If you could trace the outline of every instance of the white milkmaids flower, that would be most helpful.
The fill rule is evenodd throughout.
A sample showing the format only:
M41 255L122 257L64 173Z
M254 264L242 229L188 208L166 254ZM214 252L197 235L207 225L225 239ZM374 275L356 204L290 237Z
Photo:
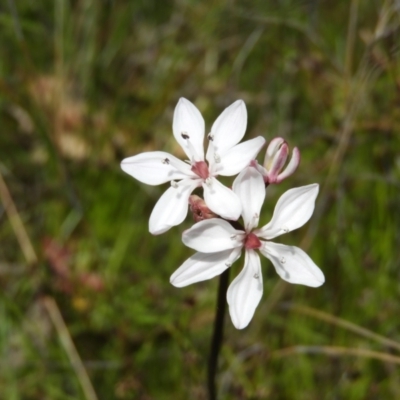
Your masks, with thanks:
M243 329L248 325L262 296L263 285L260 259L257 250L271 261L280 277L286 281L291 283L317 287L324 283L324 274L301 248L274 243L269 240L300 227L308 221L313 212L319 188L318 183L287 190L278 201L271 222L259 229L255 229L259 221L259 213L265 197L265 187L262 175L254 168L246 168L235 180L233 190L241 200L244 229L236 229L228 222L221 219L212 219L199 222L182 234L184 244L198 251L183 264L171 277L170 282L177 287L183 287L193 283L209 279L220 274L239 258L242 250L245 249L245 258L244 267L238 276L230 284L227 294L230 316L236 329Z
M155 206L150 217L149 229L152 234L160 234L181 223L187 215L189 196L196 187L203 187L205 201L210 210L228 220L237 220L241 213L241 204L239 198L234 192L223 185L215 178L219 175L232 176L237 174L250 164L265 143L264 137L258 137L238 144L245 134L247 123L247 112L243 100L238 100L224 110L214 123L208 136L208 149L205 157L203 145L205 133L204 119L198 109L187 99L181 98L175 109L173 121L173 133L176 140L181 145L189 160L184 162L168 153L160 151L142 153L135 156L124 159L120 165L123 170L141 182L151 185L158 185L171 181L171 186L161 197Z

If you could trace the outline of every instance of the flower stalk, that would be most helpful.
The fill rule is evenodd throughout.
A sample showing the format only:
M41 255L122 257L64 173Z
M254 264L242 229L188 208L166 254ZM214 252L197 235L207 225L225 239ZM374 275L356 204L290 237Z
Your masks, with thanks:
M219 355L222 344L225 314L226 308L226 296L229 280L229 273L230 269L228 267L220 276L219 283L216 306L216 312L215 316L213 334L211 342L208 365L208 386L209 400L217 400L216 376L217 372Z

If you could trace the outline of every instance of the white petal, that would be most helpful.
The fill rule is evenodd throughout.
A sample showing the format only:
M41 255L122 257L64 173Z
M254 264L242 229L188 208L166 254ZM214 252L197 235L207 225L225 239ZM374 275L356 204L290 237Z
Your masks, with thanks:
M212 171L219 175L228 176L232 176L237 174L250 164L251 161L255 159L261 149L264 145L266 141L263 137L259 136L239 144L230 149L225 153L220 155L220 163L212 163Z
M243 329L249 324L260 301L263 293L263 286L260 261L258 254L253 250L246 250L245 257L245 264L243 269L237 277L233 281L229 287L227 293L227 299L229 306L229 310L232 321L234 325L237 329Z
M251 165L256 168L263 177L264 179L268 176L268 172L264 166L259 164L256 159Z
M200 161L204 160L204 139L205 125L204 120L199 110L188 100L181 97L175 109L173 120L173 133L175 138L188 156L191 161ZM187 135L190 139L184 139L183 135Z
M300 284L312 287L319 287L324 283L325 279L323 273L303 250L297 247L278 244L271 242L266 242L260 249L262 254L271 260L279 276L284 280L290 283L296 284Z
M249 167L245 169L238 175L233 184L233 190L241 200L242 208L242 215L244 222L246 231L249 232L258 225L260 211L265 198L265 184L262 175L253 167Z
M182 236L182 240L185 245L197 251L204 253L212 253L231 249L242 246L242 240L244 237L244 232L235 229L226 221L221 219L215 218L216 219L204 220L197 223L191 228L185 231Z
M165 232L173 226L179 225L186 217L188 210L188 200L191 193L198 185L200 181L190 180L184 180L178 183L176 187L171 186L160 198L156 204L151 214L149 222L149 230L154 236Z
M247 125L247 112L245 104L242 100L238 100L224 110L214 123L211 129L211 134L213 137L213 143L216 153L220 154L224 153L239 142L243 137L245 133Z
M223 218L230 220L237 220L240 216L242 208L241 205L240 200L234 192L230 189L220 183L217 179L213 178L208 178L207 183L203 183L204 195L204 199L209 209L215 213Z
M310 218L314 210L315 204L315 200L318 194L319 188L319 184L313 184L288 190L281 196L276 205L273 216L270 222L259 230L253 233L266 239L270 239L298 228L304 225Z
M190 166L172 155L168 153L159 151L147 152L126 158L121 163L121 169L141 182L150 185L158 185L173 180L178 180L190 177L196 177L196 175L191 171Z
M171 284L177 287L183 287L198 282L210 279L220 274L230 267L231 263L228 261L232 251L231 249L220 252L206 254L198 252L196 253L183 263L172 275L170 279Z

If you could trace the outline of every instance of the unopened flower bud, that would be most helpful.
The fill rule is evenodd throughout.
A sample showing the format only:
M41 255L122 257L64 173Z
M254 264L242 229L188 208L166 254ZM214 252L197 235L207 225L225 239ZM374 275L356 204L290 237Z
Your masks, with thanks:
M193 215L195 222L198 222L207 219L215 218L218 216L210 210L207 206L204 200L200 197L196 195L191 195L189 198L189 203L190 209Z
M297 147L294 147L290 161L284 169L289 153L289 148L287 142L282 138L273 138L266 151L264 162L263 166L257 165L257 168L264 178L265 184L279 183L294 173L300 162L300 153Z

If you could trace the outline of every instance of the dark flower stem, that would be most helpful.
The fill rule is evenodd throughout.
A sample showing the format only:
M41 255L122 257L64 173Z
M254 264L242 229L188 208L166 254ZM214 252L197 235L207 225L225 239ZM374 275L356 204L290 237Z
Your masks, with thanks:
M219 353L221 348L223 337L224 319L226 307L226 294L228 286L230 268L227 268L220 276L218 292L217 296L216 313L214 323L214 329L210 349L208 369L208 384L209 400L216 400L216 376L218 364Z

